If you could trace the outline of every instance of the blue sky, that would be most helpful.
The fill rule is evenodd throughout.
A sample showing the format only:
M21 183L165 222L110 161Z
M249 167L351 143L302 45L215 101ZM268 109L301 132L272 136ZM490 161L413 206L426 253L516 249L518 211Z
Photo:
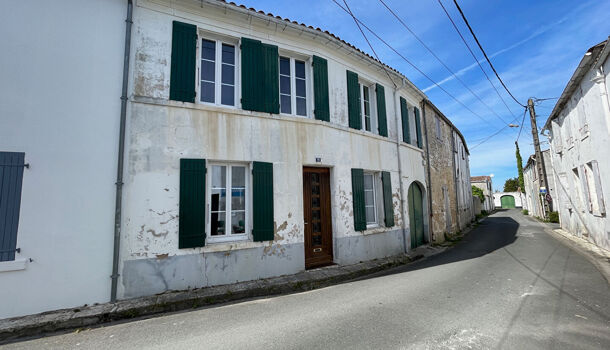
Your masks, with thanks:
M610 36L610 0L571 1L552 0L542 1L523 0L501 1L460 0L460 4L479 40L505 83L520 102L525 103L529 97L546 98L559 96L587 49ZM517 176L514 142L519 130L509 128L477 147L475 145L503 127L503 122L456 80L449 73L377 0L347 0L354 14L436 82L445 81L442 86L485 120L485 122L459 104L410 66L401 58L365 31L382 61L399 70L428 95L430 99L463 133L470 149L471 175L493 175L494 189L501 190L506 179ZM485 61L482 65L506 102L510 110L506 108L469 53L436 0L384 0L421 39L455 72L459 72L460 79L504 120L509 122L517 118L520 125L524 110L504 92ZM284 1L262 0L236 0L241 4L327 30L367 52L372 53L351 18L330 0ZM479 59L484 59L451 0L441 0ZM519 142L524 162L533 151L531 130L527 118ZM555 100L543 101L536 107L539 128L543 125L554 106Z

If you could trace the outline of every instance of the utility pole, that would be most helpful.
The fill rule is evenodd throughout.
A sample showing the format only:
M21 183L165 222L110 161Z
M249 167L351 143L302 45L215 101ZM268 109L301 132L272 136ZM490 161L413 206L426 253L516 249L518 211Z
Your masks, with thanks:
M546 171L542 153L540 149L540 144L538 134L538 130L536 120L536 116L534 106L534 102L532 98L528 98L528 107L530 116L532 135L534 143L536 163L536 170L538 174L538 178L541 190L544 187L548 192L548 184ZM546 203L546 194L539 193L539 197L541 197L541 202L543 206L543 214L545 219L548 217L547 212L548 206Z

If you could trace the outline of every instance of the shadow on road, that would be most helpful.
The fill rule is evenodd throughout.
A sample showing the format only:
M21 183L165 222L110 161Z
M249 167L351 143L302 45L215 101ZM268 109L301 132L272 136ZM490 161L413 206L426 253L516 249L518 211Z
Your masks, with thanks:
M476 227L451 249L437 255L432 256L422 261L388 270L362 277L361 279L366 279L398 273L417 270L456 262L480 257L509 245L516 241L519 227L519 223L507 216L489 216ZM497 211L507 211L510 209L501 209Z

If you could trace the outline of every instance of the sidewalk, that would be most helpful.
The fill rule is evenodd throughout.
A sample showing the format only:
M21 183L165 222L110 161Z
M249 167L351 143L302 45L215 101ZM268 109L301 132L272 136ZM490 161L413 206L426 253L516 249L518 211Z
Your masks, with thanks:
M443 252L448 248L426 245L413 250L407 254L344 266L335 265L306 271L292 275L189 290L167 292L152 296L123 300L115 302L53 311L37 314L0 320L0 344L20 338L39 336L52 332L96 326L107 322L190 309L242 299L306 291L339 283L405 264Z
M553 224L546 224L546 231L552 236L567 245L573 248L582 255L586 257L590 262L594 264L610 284L610 251L604 249L585 239L575 236Z

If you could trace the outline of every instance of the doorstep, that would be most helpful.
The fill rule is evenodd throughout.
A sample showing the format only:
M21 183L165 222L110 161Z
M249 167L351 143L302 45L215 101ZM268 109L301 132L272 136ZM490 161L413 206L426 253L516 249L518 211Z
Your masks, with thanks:
M333 265L304 271L296 274L210 287L179 291L169 291L155 295L100 304L52 311L31 315L0 320L0 344L27 337L41 336L48 333L96 326L108 322L183 310L248 298L275 295L305 291L332 285L412 262L444 251L446 248L426 245L412 250L406 254L349 265Z

